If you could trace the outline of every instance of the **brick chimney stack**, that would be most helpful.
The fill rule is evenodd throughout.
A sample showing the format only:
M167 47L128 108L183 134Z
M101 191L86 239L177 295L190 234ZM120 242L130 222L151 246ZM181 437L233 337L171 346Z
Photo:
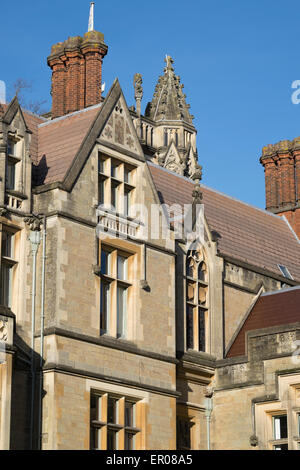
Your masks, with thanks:
M89 31L82 37L78 36L69 38L64 42L53 45L47 62L52 70L52 119L56 118L81 109L97 104L101 102L102 61L108 49L104 42L104 35L96 31Z
M266 209L279 215L285 215L287 219L300 239L300 136L292 141L285 140L273 145L269 145L263 148L263 152L260 161L264 167L265 171L266 199Z

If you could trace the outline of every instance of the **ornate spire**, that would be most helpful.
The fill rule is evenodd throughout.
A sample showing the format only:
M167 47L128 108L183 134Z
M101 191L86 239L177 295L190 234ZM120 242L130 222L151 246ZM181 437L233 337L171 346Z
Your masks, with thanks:
M191 115L189 111L190 106L186 102L186 96L182 90L184 85L180 83L180 77L175 74L173 66L174 61L168 54L165 59L166 65L164 69L164 75L160 76L157 83L152 101L148 104L145 115L154 121L168 120L177 121L179 120L184 121L192 125L194 116Z

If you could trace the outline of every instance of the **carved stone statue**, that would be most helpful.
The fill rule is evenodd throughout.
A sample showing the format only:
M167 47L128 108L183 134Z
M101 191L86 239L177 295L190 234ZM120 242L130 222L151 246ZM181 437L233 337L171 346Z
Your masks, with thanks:
M142 76L140 73L136 73L134 76L134 80L133 82L135 91L136 109L138 115L140 116L141 112L141 101L143 97L143 91L142 82L143 84Z

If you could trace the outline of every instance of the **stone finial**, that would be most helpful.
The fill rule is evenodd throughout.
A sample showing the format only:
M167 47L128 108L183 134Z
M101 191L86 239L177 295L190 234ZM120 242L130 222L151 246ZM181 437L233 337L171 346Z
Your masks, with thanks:
M140 73L136 73L134 76L134 80L133 82L135 91L136 109L138 115L140 116L141 114L141 103L143 96L143 91L142 82L143 84L142 76Z

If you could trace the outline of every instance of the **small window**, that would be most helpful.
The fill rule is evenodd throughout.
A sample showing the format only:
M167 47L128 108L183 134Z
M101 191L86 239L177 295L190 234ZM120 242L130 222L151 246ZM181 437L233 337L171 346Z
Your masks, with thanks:
M278 267L281 272L285 278L292 280L293 280L293 278L288 269L286 266L282 265L279 264Z
M136 448L136 437L141 430L136 427L135 418L135 409L138 403L131 401L126 397L118 397L108 394L98 395L96 392L91 394L90 405L90 448L94 450L132 450Z

